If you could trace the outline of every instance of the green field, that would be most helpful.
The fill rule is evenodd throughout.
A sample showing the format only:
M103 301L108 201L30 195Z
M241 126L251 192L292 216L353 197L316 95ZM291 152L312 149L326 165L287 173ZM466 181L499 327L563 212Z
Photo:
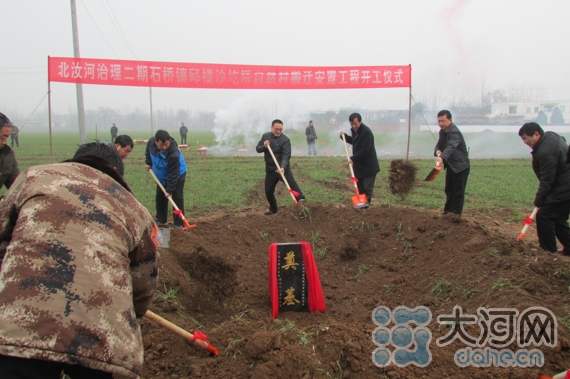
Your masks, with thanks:
M265 208L267 205L263 195L264 165L262 155L253 153L253 147L249 148L250 156L198 156L194 150L197 142L212 146L214 139L213 133L206 131L194 131L189 136L191 151L184 153L188 169L185 191L185 206L187 214L200 215L219 210L230 211L253 207ZM495 208L509 207L513 209L513 220L522 219L523 212L528 213L532 210L534 196L538 183L530 166L530 159L510 159L492 160L473 160L467 188L465 207L490 215ZM350 198L353 194L344 184L351 185L345 157L300 157L294 156L291 161L293 172L300 186L310 202L318 202L324 204L350 204ZM418 186L404 199L389 193L388 182L390 159L380 159L381 171L376 181L374 205L380 203L396 207L403 206L432 209L442 209L445 197L443 190L445 174L441 173L433 183L421 181L431 169L434 162L432 158L411 160L418 168ZM125 162L125 177L138 199L154 214L155 183L144 167L144 145L135 145L134 151ZM20 139L21 147L15 149L19 165L22 170L32 165L45 164L51 161L48 133L22 133ZM74 133L54 133L52 146L54 163L72 157L78 145L78 135ZM279 204L291 204L291 198L282 192L278 197ZM147 133L133 133L132 138L148 138ZM426 146L433 148L433 142L424 142ZM303 139L299 134L295 139ZM89 135L91 141L95 135Z

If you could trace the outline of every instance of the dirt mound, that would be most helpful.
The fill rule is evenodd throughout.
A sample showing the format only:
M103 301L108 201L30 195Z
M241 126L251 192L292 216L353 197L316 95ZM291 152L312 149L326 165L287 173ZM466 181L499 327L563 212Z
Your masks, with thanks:
M275 216L263 216L261 208L197 221L198 227L185 231L171 229L170 249L161 250L160 293L150 309L191 332L196 330L207 333L213 345L221 351L219 356L211 357L204 351L186 343L182 338L145 319L141 320L145 350L144 378L419 378L534 378L538 373L553 374L570 367L570 339L566 326L570 319L567 301L570 282L570 258L554 256L537 249L534 235L527 233L524 243L515 241L521 226L467 212L462 219L439 218L436 211L421 211L405 208L374 207L358 210L348 206L323 206L309 202L303 206L284 206ZM449 332L447 327L436 322L437 315L451 314L455 305L461 306L464 313L476 314L478 307L526 309L535 306L547 307L558 316L558 347L538 346L545 358L544 368L458 367L454 361L454 352L467 346L457 340L447 347L438 347L435 341ZM316 258L327 307L327 313L282 312L276 320L271 318L268 282L268 247L272 242L310 241ZM372 319L372 311L381 304L389 308L427 306L434 318L427 327L431 332L431 363L423 369L415 366L377 368L372 361L372 353L376 347L371 336L376 327ZM478 325L467 325L466 331L477 336Z
M392 194L404 197L413 189L415 183L416 175L418 168L413 164L407 160L399 159L391 161L390 165L389 186Z

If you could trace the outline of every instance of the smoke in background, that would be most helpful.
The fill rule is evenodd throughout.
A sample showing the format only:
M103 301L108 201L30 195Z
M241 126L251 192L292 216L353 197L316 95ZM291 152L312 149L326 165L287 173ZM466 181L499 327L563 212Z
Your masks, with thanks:
M284 101L284 95L273 91L249 91L233 102L229 107L219 110L215 113L214 128L215 140L217 144L210 149L212 153L220 155L236 155L237 150L256 146L263 133L271 131L271 122L275 119L283 120L285 133L296 129L298 122L306 119L306 108L299 102Z

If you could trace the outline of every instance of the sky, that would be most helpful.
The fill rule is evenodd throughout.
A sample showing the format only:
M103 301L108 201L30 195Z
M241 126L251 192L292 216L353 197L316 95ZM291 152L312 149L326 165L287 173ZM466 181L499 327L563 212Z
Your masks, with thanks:
M548 99L570 99L570 52L568 48L570 1L566 0L319 0L244 0L240 1L218 0L76 0L81 57L172 62L307 66L412 65L412 94L416 102L438 98L441 106L456 96L516 86L539 87L546 92ZM0 111L30 115L39 104L40 113L47 109L47 56L73 57L70 0L5 0L2 7L3 30L0 39L3 52L0 64ZM257 99L273 109L281 110L326 111L346 107L377 109L408 109L408 89L393 89L277 91L155 88L152 95L153 109L186 109L194 111L226 112L244 105L256 107ZM149 88L83 85L85 109L109 107L127 111L134 108L149 109ZM52 105L54 113L67 113L76 108L75 84L52 83Z

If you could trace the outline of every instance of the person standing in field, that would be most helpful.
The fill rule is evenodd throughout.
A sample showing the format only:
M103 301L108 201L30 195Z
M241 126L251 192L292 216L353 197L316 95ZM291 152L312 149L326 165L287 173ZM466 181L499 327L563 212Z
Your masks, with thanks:
M11 142L11 146L13 149L14 145L14 140L16 143L16 145L19 149L19 128L12 122L10 123L11 129L10 134Z
M340 137L342 140L344 134L347 143L352 144L353 150L353 154L350 158L350 162L353 166L354 174L357 180L357 186L360 194L366 194L369 205L371 203L376 175L380 170L374 142L374 137L373 133L369 127L362 123L362 116L358 113L352 113L349 117L351 128L351 136L346 135L344 132L340 131Z
M257 153L264 153L265 167L266 174L265 177L265 191L266 197L269 203L269 209L264 212L265 215L271 215L277 213L278 207L274 192L277 184L282 179L281 174L284 175L291 189L297 193L295 196L298 202L304 201L305 197L299 187L293 176L289 163L291 155L291 143L289 138L283 134L283 122L277 118L272 123L270 132L263 134L256 148ZM269 151L270 147L277 161L281 167L279 171Z
M181 142L179 143L183 144L187 144L187 140L188 128L186 127L184 122L182 122L181 125L180 130Z
M116 138L118 134L118 128L115 123L113 123L111 129L110 127L111 139L111 143L114 143Z
M570 228L568 224L568 220L570 213L570 167L567 163L568 146L563 137L553 132L544 132L538 123L531 122L523 124L518 133L524 143L532 149L532 168L539 181L539 185L534 200L534 205L539 208L536 217L536 228L540 246L543 250L554 253L558 252L570 256ZM557 250L556 238L562 243L563 249Z
M117 152L119 156L123 161L127 158L134 148L134 143L131 137L127 135L121 135L116 137L114 144Z
M313 124L313 121L311 120L308 125L305 132L308 146L308 154L310 157L311 153L315 156L317 155L316 144L317 136L316 131Z
M184 213L184 188L186 176L186 166L183 155L180 150L175 140L171 138L168 132L164 130L158 130L154 137L150 138L147 144L145 155L145 166L147 170L152 170L167 192L166 196L158 184L156 187L156 224L163 225L167 223L168 204L168 197L172 197L172 199L179 209ZM182 228L184 223L180 217L174 215L174 223L176 228Z
M85 144L79 147L73 159L60 163L33 166L22 172L0 201L0 280L0 378L61 378L112 379L114 375L135 379L141 376L144 363L141 330L136 319L144 315L152 302L158 283L158 251L152 236L154 226L152 216L136 199L121 175L122 163L113 146L105 141Z
M8 190L20 173L14 151L7 143L8 139L11 135L11 121L2 113L0 113L0 166L2 169L0 172L0 187L5 186Z
M443 164L446 174L445 190L446 200L442 216L452 213L452 214L461 215L463 210L465 191L470 170L470 163L465 141L461 132L453 122L451 113L447 110L441 110L438 114L439 138L435 146L434 153L440 165Z

